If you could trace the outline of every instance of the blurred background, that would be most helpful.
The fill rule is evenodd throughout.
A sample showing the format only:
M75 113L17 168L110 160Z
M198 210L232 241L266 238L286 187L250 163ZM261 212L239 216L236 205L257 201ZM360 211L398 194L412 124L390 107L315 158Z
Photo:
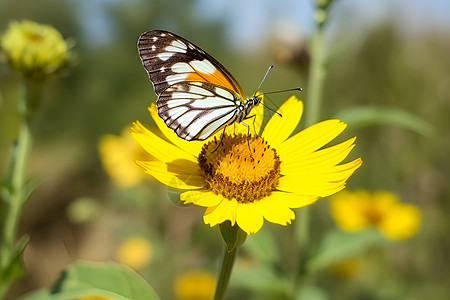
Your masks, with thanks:
M139 35L148 29L164 29L175 32L203 48L226 66L240 82L247 94L254 93L269 64L275 66L261 89L268 91L307 85L309 61L309 38L314 28L314 4L312 0L217 1L69 0L0 0L0 32L4 33L10 21L28 19L53 26L72 42L77 63L65 76L51 81L46 86L43 106L34 125L35 141L29 167L29 176L40 184L23 211L19 235L28 234L32 237L24 255L27 274L15 283L9 295L11 300L32 290L53 284L63 269L77 259L127 262L121 255L126 246L145 250L131 257L142 257L142 261L128 262L150 282L162 299L175 299L175 280L188 270L205 270L217 275L223 245L217 228L210 228L202 223L203 208L181 206L177 193L148 178L129 184L118 184L101 162L113 143L102 152L100 142L107 134L127 136L127 127L135 120L154 127L146 107L157 98L138 57L136 45ZM364 164L348 182L349 189L390 190L406 202L418 205L422 214L422 223L416 236L404 241L369 250L362 255L371 267L346 275L323 271L314 277L328 299L450 299L450 221L449 153L450 102L450 2L443 0L390 1L386 0L335 0L331 7L326 30L329 72L325 84L321 120L343 115L348 108L371 105L395 108L410 113L431 126L432 130L412 130L393 124L350 123L344 137L358 136L357 146L350 157L362 157ZM0 176L5 179L11 145L17 134L19 119L16 100L23 92L20 77L3 63L0 68ZM316 206L312 221L312 236L317 236L331 225L327 199L322 199ZM231 290L229 299L266 299L260 295L238 286ZM272 95L268 105L276 108L288 97L284 94ZM266 224L261 231L280 232L279 226ZM304 93L299 95L308 110L308 102ZM130 162L138 154L130 150Z

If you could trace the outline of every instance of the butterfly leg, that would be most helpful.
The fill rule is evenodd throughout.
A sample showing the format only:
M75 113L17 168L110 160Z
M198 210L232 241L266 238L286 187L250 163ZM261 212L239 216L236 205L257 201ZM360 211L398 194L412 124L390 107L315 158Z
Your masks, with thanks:
M256 119L256 115L251 115L253 116L248 116L243 120L253 119L252 121L254 132L257 137L260 137L256 131L255 124ZM241 124L246 125L244 126L248 127L248 135L250 135L250 127L247 125L241 122Z
M239 123L247 127L248 131L247 135L247 139L248 147L250 152L250 156L252 161L254 160L253 158L252 151L250 145L250 126L242 122ZM257 116L253 116L251 117L255 117ZM252 118L250 117L246 119ZM254 124L254 121L253 122ZM256 134L256 131L255 132Z
M211 153L214 153L222 144L223 146L223 137L224 139L225 130L227 126L224 126L224 129L221 135L221 138L217 146Z

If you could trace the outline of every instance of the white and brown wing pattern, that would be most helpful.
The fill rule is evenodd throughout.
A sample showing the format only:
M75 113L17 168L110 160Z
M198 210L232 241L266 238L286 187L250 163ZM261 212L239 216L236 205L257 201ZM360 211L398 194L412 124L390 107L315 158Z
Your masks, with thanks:
M228 88L237 92L244 99L246 98L243 89L237 81L225 67L210 55L200 48L183 38L171 32L160 30L153 30L143 33L140 37L138 43L139 54L143 65L146 70L158 96L169 86L178 82L187 81L195 81L208 82Z
M242 105L238 95L232 90L205 82L185 82L182 84L174 84L162 93L157 102L158 115L163 119L168 127L174 131L180 137L186 140L204 140L225 126L234 122L244 107Z
M159 30L151 30L142 34L138 42L138 48L142 63L147 72L158 96L157 105L159 115L164 121L179 137L189 141L206 139L223 127L236 121L241 121L258 101L248 101L242 88L238 82L224 66L200 48L183 38L170 32Z

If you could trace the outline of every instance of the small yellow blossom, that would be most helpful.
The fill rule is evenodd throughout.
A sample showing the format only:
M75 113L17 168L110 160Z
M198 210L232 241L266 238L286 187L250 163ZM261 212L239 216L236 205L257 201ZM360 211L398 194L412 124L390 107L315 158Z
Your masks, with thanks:
M187 272L176 278L174 289L176 295L179 300L208 300L212 299L214 294L216 282L216 277L211 273L207 271L201 270L195 270Z
M362 163L360 158L340 165L355 146L353 138L330 147L323 148L346 128L346 124L337 119L320 122L292 136L301 118L304 105L293 95L278 109L282 116L275 115L269 120L262 133L259 133L263 114L263 104L253 110L256 116L254 126L250 125L258 136L247 136L247 127L238 124L228 127L219 146L221 131L207 141L195 141L189 142L178 138L174 132L167 127L158 115L154 103L150 108L151 116L167 140L163 139L137 122L132 126L132 133L139 143L156 160L136 162L146 172L165 185L185 191L179 197L186 204L191 203L206 208L203 219L205 223L213 226L229 221L233 227L236 223L247 234L256 233L262 227L264 220L286 226L296 217L291 209L298 208L314 203L317 199L331 195L343 189L347 180Z
M359 231L364 229L369 226L375 226L379 228L383 234L392 239L405 239L411 237L417 232L420 222L421 217L419 209L415 206L411 204L400 203L398 198L392 193L385 191L378 191L373 193L363 190L358 190L353 192L344 191L331 197L331 213L338 226L344 230L351 231Z
M118 187L125 188L132 187L138 185L146 176L136 167L135 160L145 159L149 159L149 155L145 153L133 138L128 128L125 128L122 132L120 136L109 134L104 135L99 139L98 146L101 161L104 169Z
M22 74L25 78L38 79L44 79L51 75L55 74L67 66L70 56L68 45L59 32L53 26L40 24L27 20L19 21L15 21L11 22L7 31L1 37L0 43L1 51L11 66Z
M151 244L146 238L135 236L136 237L131 237L125 240L119 247L116 254L116 258L119 263L126 265L136 270L143 269L149 265L153 258L153 249Z

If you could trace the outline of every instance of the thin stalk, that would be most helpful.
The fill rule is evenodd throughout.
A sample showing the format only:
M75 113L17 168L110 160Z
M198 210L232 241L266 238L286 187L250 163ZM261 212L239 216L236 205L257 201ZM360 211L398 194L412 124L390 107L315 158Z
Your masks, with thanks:
M18 133L18 137L16 142L12 149L11 160L9 174L10 191L7 200L7 211L5 215L2 237L2 244L0 248L0 266L4 268L9 265L14 257L16 249L15 244L18 226L23 206L26 201L28 193L26 186L26 171L33 140L30 126L36 107L30 110L30 105L35 106L40 103L42 88L41 84L29 83L26 86L26 92L25 97L19 108L22 118ZM3 282L0 286L0 299L2 299L10 284Z
M6 248L12 249L14 242L21 210L24 201L25 191L25 180L26 168L32 143L32 136L28 124L25 120L20 126L19 133L14 155L15 159L14 160L11 177L11 192L9 202L8 212L6 215L4 230L4 240Z
M311 52L312 54L308 78L307 101L307 107L305 110L305 126L311 126L319 120L322 103L322 93L324 80L326 76L325 59L324 39L323 34L323 26L318 26L311 40Z
M326 19L326 14L324 7L316 7L316 13L317 27L311 38L311 62L308 76L307 95L307 100L305 112L305 125L310 126L318 122L320 118L322 103L322 97L323 85L326 74L326 70L325 61L326 59L324 43L324 26ZM310 242L310 207L304 207L299 212L298 220L295 224L294 231L293 247L295 251L295 258L292 262L292 270L291 279L293 284L293 288L291 293L292 298L296 296L298 286L297 282L302 263L304 263L301 258L305 258L307 253ZM319 15L325 17L319 20L317 17Z
M230 251L229 251L225 248L223 260L221 269L217 284L215 293L214 300L220 300L224 299L224 297L228 284L231 273L235 258L237 249L237 247Z

